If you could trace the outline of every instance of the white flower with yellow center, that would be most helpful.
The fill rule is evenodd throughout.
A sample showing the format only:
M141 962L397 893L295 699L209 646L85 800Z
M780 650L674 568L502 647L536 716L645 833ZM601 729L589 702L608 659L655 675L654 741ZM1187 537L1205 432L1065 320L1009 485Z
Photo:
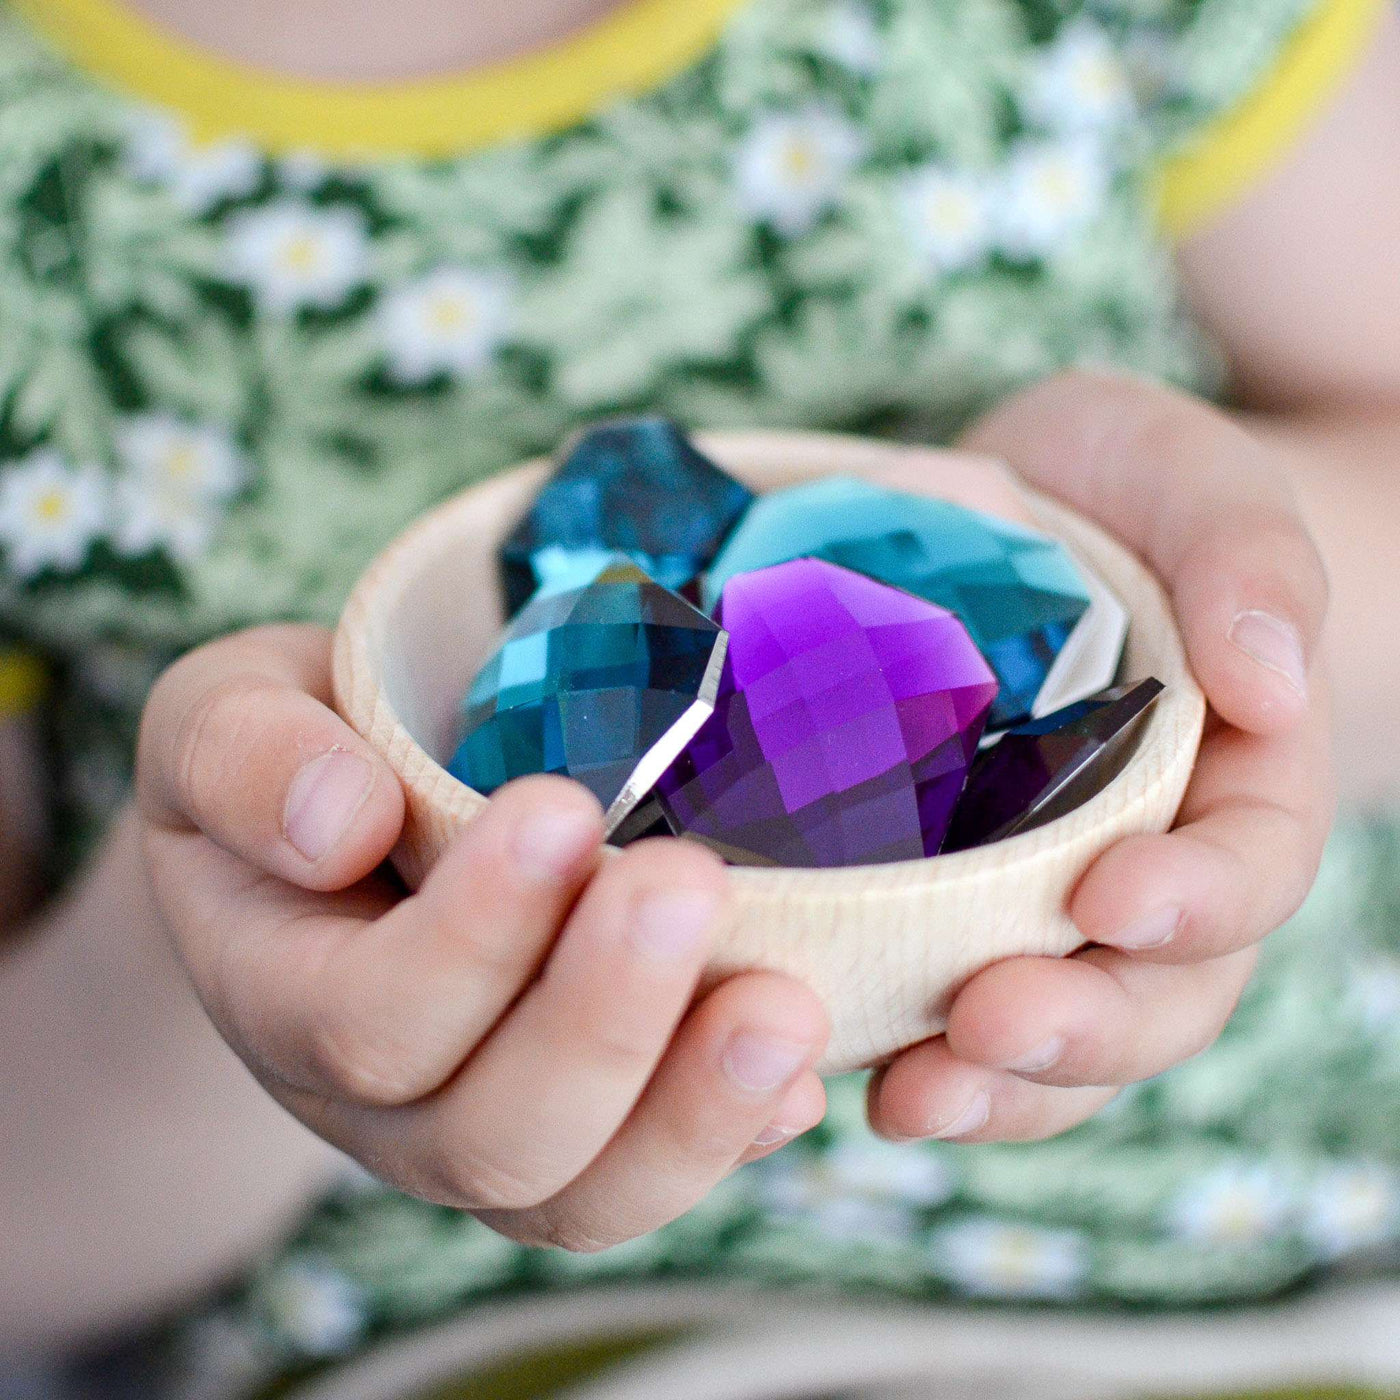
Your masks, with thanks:
M464 378L488 367L509 326L511 300L509 284L504 277L465 268L443 268L387 293L379 312L379 325L392 377L406 384L422 383L439 373Z
M797 112L770 114L759 119L749 132L738 153L736 163L738 197L743 208L755 219L768 223L787 237L807 232L834 203L846 176L860 159L864 148L859 132L850 121L830 106L815 104Z
M189 424L168 415L152 414L131 418L117 433L117 450L126 471L117 488L115 544L124 554L139 555L161 546L182 562L188 562L203 553L227 502L245 483L248 471L242 455L228 432L210 426Z
M841 1191L894 1200L911 1207L926 1208L940 1204L950 1196L954 1188L953 1175L945 1160L933 1150L922 1144L896 1144L874 1139L840 1141L825 1158L830 1181Z
M366 1301L362 1290L349 1277L317 1261L299 1260L284 1266L266 1285L263 1298L271 1322L281 1340L289 1342L306 1355L322 1357L338 1355L350 1349L362 1337L367 1321Z
M366 278L369 268L369 243L364 221L357 210L343 206L322 207L289 197L264 207L237 212L226 224L227 267L234 277L249 287L262 309L279 315L305 307L334 310Z
M1103 131L1131 120L1135 107L1134 93L1124 65L1103 30L1089 20L1082 19L1066 27L1042 55L1030 79L1025 104L1028 115L1047 128L1063 132Z
M69 573L79 567L107 522L108 492L104 475L94 466L71 467L53 450L41 450L14 464L0 465L0 540L9 572L24 579L50 569Z
M912 243L923 261L935 272L952 272L967 269L982 261L989 249L993 232L992 207L986 183L977 177L939 165L929 165L911 173L902 181L897 194L902 221Z
M826 56L861 76L870 76L878 71L884 60L884 45L874 17L868 6L855 0L845 0L832 6L823 25L818 41L819 50Z
M193 215L205 214L223 200L247 197L257 188L262 174L262 160L254 145L245 141L233 139L203 143L194 142L180 122L163 113L143 112L129 126L125 150L127 167L137 179L163 186L182 210Z
M1037 1228L988 1218L969 1218L941 1227L930 1235L929 1247L934 1268L953 1288L975 1297L1042 1298L1068 1298L1078 1293L1088 1272L1089 1256L1084 1236L1074 1231Z
M1100 213L1108 190L1109 172L1106 156L1099 144L1089 138L1050 142L1023 142L1016 148L1006 170L997 199L997 244L1009 257L1021 259L1045 256L1063 245Z
M1334 1259L1356 1251L1379 1246L1400 1235L1400 1181L1392 1170L1375 1163L1352 1163L1337 1166L1323 1173L1314 1185L1305 1206L1305 1228L1309 1236L1324 1254Z
M1189 1241L1215 1247L1250 1247L1276 1236L1286 1228L1293 1210L1293 1196L1279 1172L1262 1163L1239 1162L1227 1164L1186 1183L1168 1208L1167 1224L1174 1234Z

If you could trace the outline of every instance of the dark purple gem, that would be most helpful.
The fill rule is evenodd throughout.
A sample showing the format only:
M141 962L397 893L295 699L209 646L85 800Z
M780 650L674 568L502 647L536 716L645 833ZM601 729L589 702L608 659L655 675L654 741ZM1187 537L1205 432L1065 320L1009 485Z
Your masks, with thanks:
M1137 722L1163 691L1163 685L1153 678L1116 687L1010 731L976 758L954 815L943 850L950 852L981 846L1042 826L1084 803L1117 776L1133 752Z
M733 577L725 585L717 616L731 637L714 713L659 782L655 792L672 831L704 842L735 863L808 867L853 866L918 858L938 853L998 688L995 676L958 619L944 608L824 561L802 559Z

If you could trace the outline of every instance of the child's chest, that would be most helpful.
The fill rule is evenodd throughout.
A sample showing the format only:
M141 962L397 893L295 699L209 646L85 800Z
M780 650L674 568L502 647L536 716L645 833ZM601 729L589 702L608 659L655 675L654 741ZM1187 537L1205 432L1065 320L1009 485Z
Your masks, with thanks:
M1148 206L1142 75L1106 20L1040 15L1013 0L958 0L957 4L759 0L736 9L717 48L670 82L557 133L449 159L328 160L304 153L271 156L245 138L194 146L167 112L147 113L54 64L14 58L0 134L0 286L3 489L0 530L9 585L57 646L101 634L177 645L268 616L331 617L367 557L410 518L454 488L549 446L581 418L658 406L691 423L891 427L945 436L1002 392L1072 362L1092 359L1191 381L1203 373Z

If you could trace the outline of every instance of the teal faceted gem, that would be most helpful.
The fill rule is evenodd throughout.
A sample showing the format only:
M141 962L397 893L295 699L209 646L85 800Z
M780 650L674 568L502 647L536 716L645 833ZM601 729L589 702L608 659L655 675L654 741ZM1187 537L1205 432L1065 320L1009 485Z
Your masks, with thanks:
M676 424L662 417L641 417L605 422L582 432L564 453L558 467L502 545L500 559L508 614L516 612L537 590L568 591L587 583L614 553L626 555L652 579L670 589L685 589L707 567L753 498L750 491L700 452Z
M731 577L802 557L820 558L910 592L958 615L997 676L999 691L988 722L988 731L1007 728L1028 718L1058 654L1090 607L1090 591L1080 571L1063 547L1051 538L1017 524L944 501L891 490L854 478L828 477L758 498L705 576L703 594L707 610L712 610Z
M712 711L728 638L718 625L680 596L652 581L628 560L615 558L590 582L576 589L537 596L508 626L499 647L474 680L464 703L462 738L448 768L459 780L488 795L515 778L538 773L557 773L587 785L607 811L610 836L635 814L656 781Z

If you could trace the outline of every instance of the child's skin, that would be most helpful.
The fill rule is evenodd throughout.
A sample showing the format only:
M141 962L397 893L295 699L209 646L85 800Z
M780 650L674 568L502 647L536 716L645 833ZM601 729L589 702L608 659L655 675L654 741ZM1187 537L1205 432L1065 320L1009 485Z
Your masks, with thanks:
M185 658L157 686L144 722L136 807L91 875L0 973L0 1122L26 1124L0 1141L0 1341L62 1336L154 1306L213 1276L274 1230L320 1180L327 1158L271 1101L396 1185L471 1210L512 1238L591 1250L650 1230L687 1209L737 1162L763 1154L820 1120L824 1011L802 986L766 973L736 977L689 1006L726 893L723 867L688 843L647 843L599 866L600 812L582 789L552 778L525 780L500 794L413 898L401 901L374 873L394 843L404 808L393 775L329 709L329 637L314 628L278 627L224 639ZM1400 32L1389 21L1376 55L1284 168L1182 254L1189 293L1228 351L1252 417L1242 419L1145 383L1071 374L1029 390L974 427L968 441L1101 522L1139 551L1166 581L1214 717L1177 831L1123 842L1100 860L1076 892L1070 913L1095 948L1069 960L1007 960L973 978L954 1001L947 1035L903 1054L871 1084L870 1120L885 1135L985 1141L1054 1135L1095 1112L1124 1084L1169 1068L1216 1038L1253 967L1255 944L1293 912L1312 881L1331 815L1328 693L1318 652L1328 589L1310 527L1332 574L1336 618L1327 645L1342 699L1336 730L1349 797L1395 790L1400 772L1400 668L1392 556L1400 522L1400 284L1392 261L1400 239ZM433 66L402 6L383 41L351 53L343 45L380 7L306 0L296 39L320 76L391 77ZM594 4L485 6L442 17L434 0L418 0L437 26L460 22L449 67L539 41L607 7ZM265 45L287 7L145 0L152 14L236 55L299 67ZM183 990L159 930L162 921L209 1017L272 1097L249 1086ZM154 1144L132 1124L165 1124Z

